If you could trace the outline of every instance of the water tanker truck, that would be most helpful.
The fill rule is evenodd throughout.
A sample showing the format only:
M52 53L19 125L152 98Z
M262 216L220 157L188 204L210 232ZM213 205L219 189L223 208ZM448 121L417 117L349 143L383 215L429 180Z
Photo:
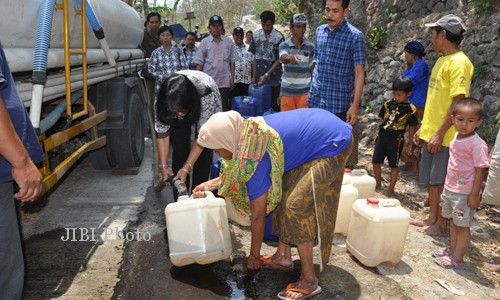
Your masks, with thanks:
M19 1L4 1L0 14L1 22L0 40L3 46L20 95L29 113L31 121L37 131L45 153L45 159L39 170L43 173L43 191L46 192L88 151L92 164L96 169L135 170L141 165L144 153L144 137L148 127L147 93L138 72L146 63L142 50L138 48L143 36L143 25L137 12L121 0L23 0Z

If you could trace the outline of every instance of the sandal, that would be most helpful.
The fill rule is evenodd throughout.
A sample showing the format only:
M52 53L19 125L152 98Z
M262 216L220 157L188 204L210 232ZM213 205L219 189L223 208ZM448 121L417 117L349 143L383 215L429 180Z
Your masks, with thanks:
M442 249L435 250L431 252L431 256L435 258L447 256L450 256L451 254L450 250L447 248L440 248Z
M434 262L441 267L445 269L459 270L463 270L465 269L465 265L463 262L461 263L451 256L443 256L434 259Z
M278 298L284 300L302 300L310 298L315 296L321 293L322 291L321 287L318 285L315 290L312 291L301 288L299 288L293 287L290 283L284 290L278 293ZM290 291L291 292L300 293L301 295L300 297L296 298L293 299L286 296L285 297L285 293Z

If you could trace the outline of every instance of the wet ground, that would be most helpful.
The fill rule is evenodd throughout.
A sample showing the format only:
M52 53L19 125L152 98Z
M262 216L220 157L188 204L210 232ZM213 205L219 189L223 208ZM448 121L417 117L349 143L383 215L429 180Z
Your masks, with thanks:
M250 237L248 230L231 224L234 259L207 265L172 266L169 260L163 208L172 200L171 188L166 188L160 193L156 193L151 186L150 157L147 157L138 176L116 176L92 170L89 161L83 160L50 196L47 204L37 213L23 213L27 269L25 299L47 299L51 298L74 299L276 299L276 295L287 283L298 279L300 268L297 253L293 252L294 268L292 272L264 270L251 279L245 280L242 276L244 260L249 251ZM499 255L498 231L499 227L480 214L479 226L474 230L471 251L465 271L445 270L434 264L429 254L433 250L446 244L447 238L431 238L410 227L402 261L396 265L382 265L375 268L364 267L346 251L345 239L339 235L335 240L330 261L319 277L323 292L313 299L500 299L498 288L500 281L498 274L485 269L482 264L487 259ZM412 210L412 216L426 213L419 205L426 194L412 184L411 176L405 176L398 188L403 204ZM66 240L68 228L94 228L94 241L84 239L93 237L89 233L75 232L75 241ZM115 235L110 229L117 229L124 235L136 233L130 240ZM273 245L263 245L262 254L273 254ZM461 297L449 290L451 285L465 294ZM435 279L444 279L448 289L439 284Z

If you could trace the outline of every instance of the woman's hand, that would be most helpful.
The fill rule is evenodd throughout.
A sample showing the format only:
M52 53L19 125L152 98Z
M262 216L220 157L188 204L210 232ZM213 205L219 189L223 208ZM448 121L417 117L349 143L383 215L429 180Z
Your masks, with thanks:
M263 263L260 257L256 257L251 255L247 257L247 273L252 274L256 273L258 271L262 268Z
M215 178L200 184L193 189L193 193L197 192L212 191L218 188L218 187L220 183L219 177L217 177Z
M177 173L175 177L176 178L180 180L185 183L188 175L190 174L183 168L181 168Z
M169 177L173 175L173 172L169 167L165 166L160 166L160 171L162 175L163 180L165 183L167 182Z

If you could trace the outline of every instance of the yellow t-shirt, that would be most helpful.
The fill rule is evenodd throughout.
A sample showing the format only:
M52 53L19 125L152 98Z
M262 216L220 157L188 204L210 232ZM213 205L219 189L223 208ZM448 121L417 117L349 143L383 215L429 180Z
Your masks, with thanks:
M420 138L428 143L441 126L446 117L453 98L458 95L463 94L467 97L469 97L471 81L473 73L473 65L469 59L461 50L456 53L440 57L436 62L431 73L422 123L420 130ZM448 147L456 131L455 127L452 125L445 134L442 145Z

